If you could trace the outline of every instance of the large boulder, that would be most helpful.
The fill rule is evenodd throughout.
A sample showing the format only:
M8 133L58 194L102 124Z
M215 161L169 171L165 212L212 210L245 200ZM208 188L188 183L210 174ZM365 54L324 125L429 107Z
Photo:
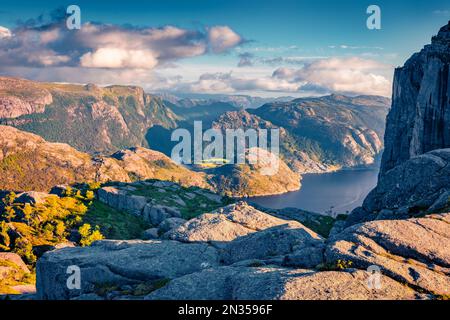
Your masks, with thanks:
M158 279L169 279L196 272L204 268L217 266L219 262L219 256L216 249L205 244L185 244L173 241L120 241L106 240L95 242L91 247L79 248L66 248L45 253L37 264L37 294L39 299L68 299L89 293L95 292L96 288L109 284L121 285L138 283ZM67 274L69 265L80 268L81 284L81 290L69 290L66 283L70 274Z
M112 207L117 209L126 211L136 215L142 215L145 207L147 203L147 199L146 197L130 194L125 190L120 189L116 187L104 187L98 190L98 194L99 200L107 204Z
M21 272L26 273L30 273L30 272L27 266L23 261L21 257L15 253L7 252L0 252L0 281L4 277L11 271L13 271L13 269L19 269Z
M307 248L315 248L321 258L323 249L323 242L322 238L312 231L297 222L290 222L285 224L269 228L262 231L249 234L238 238L226 244L222 251L222 258L224 263L229 264L244 260L255 259L266 259L273 257L282 256L293 253L298 250L303 250ZM320 263L321 259L312 265L307 259L313 252L309 252L303 256L305 258L304 262L305 266L313 267ZM298 262L301 263L299 256Z
M17 196L15 200L16 203L21 203L38 204L42 204L46 202L49 197L55 197L55 195L46 193L45 192L29 191L30 192L25 192L17 194Z
M448 166L450 159L450 149L438 149L408 160L385 173L379 180L375 189L368 195L363 204L363 209L368 212L379 211L383 209L392 209L396 210L403 207L414 208L426 210L436 202L443 194L447 192L450 185L450 166ZM446 205L441 205L441 209Z
M186 242L193 242L197 241L208 242L228 242L242 236L276 226L286 224L286 220L280 219L265 213L256 209L244 202L239 202L217 210L211 213L207 213L190 220L183 225L169 232L168 237L171 239ZM297 223L298 227L303 226L299 223Z
M160 235L161 234L162 234L178 227L182 225L187 222L185 219L174 217L164 220L158 227Z
M346 272L329 271L325 272L317 272L310 270L275 268L239 267L219 267L184 276L171 281L168 285L149 294L145 299L152 300L229 300L309 300L341 299L348 300L385 299L414 299L420 296L412 290L402 285L385 276L381 276L383 287L379 289L369 289L368 282L370 274L364 271L350 270Z
M143 218L147 221L151 223L152 225L157 226L162 222L167 219L174 217L181 217L180 211L176 208L167 206L148 203L144 208L143 213Z
M339 260L344 261L351 261L353 267L365 269L374 266L379 267L382 273L400 282L433 294L450 295L450 213L431 215L421 218L402 220L394 220L374 221L356 225L349 228L331 238L325 253L325 258L328 263L335 263Z

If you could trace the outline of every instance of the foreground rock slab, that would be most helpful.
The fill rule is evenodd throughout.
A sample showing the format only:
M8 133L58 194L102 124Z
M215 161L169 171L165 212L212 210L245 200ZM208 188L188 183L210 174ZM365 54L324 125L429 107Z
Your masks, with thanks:
M194 242L198 241L205 242L226 242L234 240L239 237L243 236L269 228L282 225L289 223L303 229L304 225L294 221L289 221L278 218L258 210L244 202L239 202L217 210L211 213L207 213L190 220L181 226L172 230L166 236L173 240L188 242Z
M325 258L328 263L334 263L339 260L351 261L353 267L365 269L372 265L380 268L382 273L398 281L414 288L419 288L423 291L438 295L450 295L450 213L429 215L423 218L418 218L403 220L389 220L368 222L350 227L330 239L330 245L326 248Z
M118 241L107 240L95 242L91 247L79 248L66 248L46 253L37 263L37 291L39 299L67 299L93 292L98 288L108 284L123 285L161 279L169 279L196 272L208 267L218 266L219 257L216 249L205 244L185 244L173 241ZM67 280L70 275L67 271L69 266L74 266L80 268L81 284L81 290L69 290L67 286Z
M316 272L311 270L275 268L227 267L220 267L184 276L172 281L166 286L153 292L145 297L149 300L189 300L193 299L204 300L316 300L338 299L343 300L390 299L414 299L420 297L413 290L402 285L387 277L382 276L383 286L380 290L372 290L367 287L368 272L353 270L345 272L330 271L326 272Z

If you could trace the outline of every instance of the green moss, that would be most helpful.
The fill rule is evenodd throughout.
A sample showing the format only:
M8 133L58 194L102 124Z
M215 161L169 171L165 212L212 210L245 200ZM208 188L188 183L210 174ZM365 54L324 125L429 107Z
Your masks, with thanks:
M117 285L107 282L105 283L96 283L94 286L94 293L100 296L105 297L108 293L119 290L119 288Z
M87 213L83 217L82 221L91 225L98 225L102 234L109 239L125 240L141 238L143 232L150 227L143 219L125 212L114 209L97 200L94 200Z
M170 281L170 279L164 278L155 281L147 282L137 285L132 294L136 296L143 296L148 294L167 285Z
M320 216L315 219L301 221L305 226L316 232L320 235L326 238L328 237L331 230L336 220L329 216Z
M210 212L233 202L233 200L224 196L219 204L218 203L197 192L202 189L195 187L184 187L180 186L176 189L166 189L153 186L140 186L133 193L134 195L145 196L155 201L155 203L161 204L166 206L175 207L179 209L183 218L187 219L191 219L206 212ZM177 197L183 201L186 205L181 205L173 198L177 198ZM195 196L191 199L190 194ZM161 192L162 189L166 192Z
M353 262L348 260L340 260L340 259L332 263L324 263L320 264L315 268L321 271L340 271L351 268L351 267L353 264Z

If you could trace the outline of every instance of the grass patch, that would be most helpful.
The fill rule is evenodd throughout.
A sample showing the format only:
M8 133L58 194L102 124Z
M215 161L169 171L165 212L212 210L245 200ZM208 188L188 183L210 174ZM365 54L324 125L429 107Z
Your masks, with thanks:
M86 213L83 217L83 223L87 223L91 225L98 225L102 234L108 239L125 240L141 238L143 232L151 226L141 218L122 211L117 210L97 200L94 200Z
M352 261L346 260L340 260L340 259L332 263L324 263L320 264L315 268L318 269L320 271L340 271L348 269L352 267L353 263Z
M186 219L191 219L206 212L210 212L233 202L233 200L223 196L220 203L219 203L210 199L206 196L201 194L199 187L186 187L180 186L177 188L162 188L154 186L140 186L131 194L148 197L153 200L155 203L171 207L174 207L179 209L183 218ZM180 204L180 200L185 204Z
M335 219L329 216L320 216L310 220L306 219L307 220L300 222L323 237L327 238L328 237L333 226L336 221Z

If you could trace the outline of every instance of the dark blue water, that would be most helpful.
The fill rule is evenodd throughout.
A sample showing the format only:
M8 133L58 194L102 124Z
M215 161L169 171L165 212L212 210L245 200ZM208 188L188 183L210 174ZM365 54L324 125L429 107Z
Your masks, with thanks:
M341 171L333 173L317 174L307 174L303 175L302 184L302 188L298 191L287 193L281 195L249 198L249 200L266 207L277 209L292 207L320 213L345 213L361 205L367 194L375 187L377 180L378 170L372 169L365 169L363 170L353 170Z

